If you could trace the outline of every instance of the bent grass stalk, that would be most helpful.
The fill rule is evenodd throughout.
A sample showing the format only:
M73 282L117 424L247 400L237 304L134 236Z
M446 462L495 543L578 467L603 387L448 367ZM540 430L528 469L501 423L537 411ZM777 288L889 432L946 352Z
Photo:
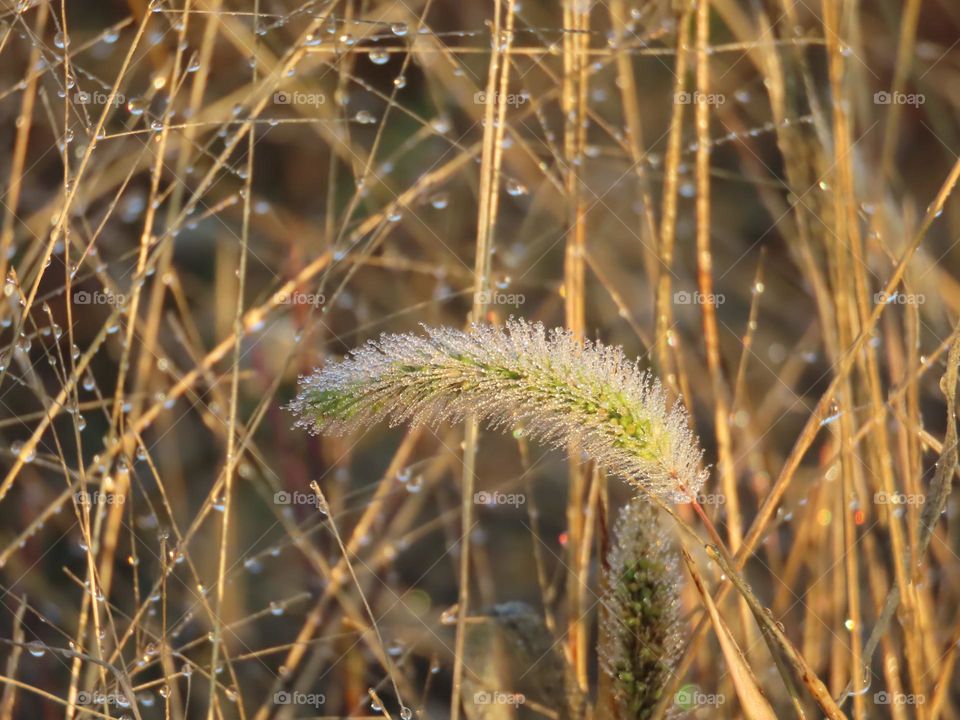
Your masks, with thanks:
M468 332L449 328L425 328L426 335L388 334L352 352L349 357L301 379L300 392L289 408L299 416L297 425L316 433L346 434L387 418L392 425L458 421L473 413L493 428L511 426L558 447L575 440L587 455L644 491L672 501L689 500L699 492L708 472L700 466L702 454L681 403L669 404L661 384L626 358L621 348L594 342L579 343L568 330L546 331L542 325L511 319L503 328L476 324Z

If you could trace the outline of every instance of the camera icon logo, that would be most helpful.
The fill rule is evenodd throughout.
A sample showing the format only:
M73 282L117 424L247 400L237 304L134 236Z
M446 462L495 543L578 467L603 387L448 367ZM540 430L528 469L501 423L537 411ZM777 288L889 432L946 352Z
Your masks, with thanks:
M289 705L292 701L292 697L290 693L286 691L276 691L273 698L274 704L281 705Z
M880 105L887 105L891 104L892 100L892 96L890 92L884 91L879 91L874 94L874 103Z
M292 96L290 93L283 91L276 91L273 96L273 103L280 105L287 105L291 104L292 100Z
M674 303L681 305L687 305L691 304L692 300L691 292L683 291L678 291L674 293Z
M478 705L489 705L492 701L492 695L488 692L482 691L474 693L474 703Z
M292 498L291 493L282 490L278 491L274 494L274 503L278 505L287 505L291 504Z
M74 293L74 304L79 305L86 305L91 303L91 294L87 291L82 290Z

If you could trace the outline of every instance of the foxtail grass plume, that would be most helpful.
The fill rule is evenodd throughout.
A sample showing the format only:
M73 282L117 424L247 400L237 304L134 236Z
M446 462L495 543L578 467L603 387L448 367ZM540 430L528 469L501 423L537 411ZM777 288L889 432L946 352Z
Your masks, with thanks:
M702 452L688 425L686 412L680 402L670 405L661 384L624 357L622 349L595 342L578 343L572 333L559 329L547 332L542 325L512 319L503 327L475 325L468 331L448 328L425 328L427 335L386 334L354 351L344 361L331 364L300 381L300 391L290 408L301 417L297 424L314 432L345 434L386 418L392 424L454 422L474 413L492 427L522 428L527 435L559 446L575 440L587 455L635 485L674 502L697 494L707 474L700 466Z
M611 678L616 720L643 720L651 716L678 661L684 645L680 615L678 580L681 571L678 555L663 532L653 506L645 498L636 498L622 510L615 527L615 542L609 553L605 581L605 590L600 619L600 643L599 652L601 667ZM683 716L683 707L671 704L667 717Z

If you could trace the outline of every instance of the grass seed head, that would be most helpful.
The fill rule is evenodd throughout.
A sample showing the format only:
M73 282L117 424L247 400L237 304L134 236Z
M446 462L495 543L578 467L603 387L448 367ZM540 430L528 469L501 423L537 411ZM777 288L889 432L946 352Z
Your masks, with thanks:
M646 499L638 498L622 510L615 527L615 543L609 554L605 597L602 605L599 655L602 668L611 678L619 718L642 719L650 716L672 674L683 648L680 614L678 581L680 570L677 554L660 525L654 508ZM681 711L674 705L673 718Z
M588 456L637 486L674 501L697 494L706 477L697 440L689 427L687 414L680 402L670 404L660 383L624 356L622 349L593 342L580 343L568 330L546 331L542 324L510 319L504 327L473 325L469 331L447 328L425 328L426 335L386 334L351 353L349 357L301 379L300 391L290 408L301 417L297 424L313 432L346 434L387 418L393 426L407 421L414 424L456 421L474 413L493 428L522 426L530 436L558 446L577 441Z

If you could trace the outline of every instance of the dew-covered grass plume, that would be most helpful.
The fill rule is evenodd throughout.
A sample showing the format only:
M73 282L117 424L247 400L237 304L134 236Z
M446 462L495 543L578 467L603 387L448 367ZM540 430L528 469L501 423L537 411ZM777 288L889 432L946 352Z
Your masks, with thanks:
M426 335L386 334L355 350L343 361L332 363L301 380L300 391L290 408L300 416L298 425L316 433L346 434L387 418L392 425L456 421L474 413L493 428L521 428L529 436L559 446L576 440L583 452L610 471L649 492L676 502L698 493L707 473L701 466L701 452L681 403L670 403L660 383L623 354L622 349L597 342L580 343L570 332L560 329L547 331L542 324L510 319L505 326L474 325L467 331L449 328L425 328Z
M650 717L677 662L684 645L680 612L678 581L680 570L678 555L660 526L655 508L644 498L636 498L622 510L615 527L615 541L609 553L606 574L606 591L602 605L599 654L601 666L611 679L615 704L615 717L619 720L641 720ZM673 705L669 717L682 715L682 709Z

